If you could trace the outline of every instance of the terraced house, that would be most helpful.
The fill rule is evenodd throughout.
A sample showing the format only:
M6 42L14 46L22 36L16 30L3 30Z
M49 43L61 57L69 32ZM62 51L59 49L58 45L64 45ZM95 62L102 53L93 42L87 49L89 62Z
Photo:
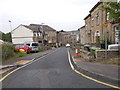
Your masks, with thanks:
M120 39L118 35L120 32L120 27L118 23L113 22L113 20L109 20L109 12L106 12L108 11L102 9L102 5L104 5L104 3L103 2L99 2L89 11L89 15L88 15L84 18L85 22L85 26L82 26L82 27L78 29L80 34L81 40L81 44L89 44L94 45L102 43L99 41L103 41L105 40L106 28L104 25L106 22L106 20L108 24L107 29L107 40L112 44L116 43L120 43ZM84 32L85 38L83 35Z

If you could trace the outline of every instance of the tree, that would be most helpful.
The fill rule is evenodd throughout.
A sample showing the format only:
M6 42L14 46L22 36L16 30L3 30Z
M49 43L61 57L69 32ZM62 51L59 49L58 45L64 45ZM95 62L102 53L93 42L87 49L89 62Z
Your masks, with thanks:
M0 38L2 41L2 34L3 34L0 30Z
M8 42L12 42L11 33L10 32L5 34L3 32L2 34L2 40Z
M104 2L103 6L102 4L102 9L104 10L108 10L106 11L109 12L109 19L113 19L112 23L119 23L120 25L120 1L118 2Z

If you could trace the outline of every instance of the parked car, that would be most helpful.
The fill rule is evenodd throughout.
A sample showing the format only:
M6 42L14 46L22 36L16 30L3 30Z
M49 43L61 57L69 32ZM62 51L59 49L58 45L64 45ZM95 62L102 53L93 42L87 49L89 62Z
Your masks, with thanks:
M66 44L66 47L70 47L70 44Z
M120 50L120 44L110 44L112 45L108 45L108 50Z
M25 51L26 53L30 53L30 48L26 45L18 44L20 45L16 45L15 47L15 51L19 52L21 49Z
M28 43L24 43L24 45L28 45L29 49L30 47L30 52L38 52L39 50L39 46L38 42L26 42Z
M84 50L88 51L89 53L90 51L91 46L89 45L84 45Z

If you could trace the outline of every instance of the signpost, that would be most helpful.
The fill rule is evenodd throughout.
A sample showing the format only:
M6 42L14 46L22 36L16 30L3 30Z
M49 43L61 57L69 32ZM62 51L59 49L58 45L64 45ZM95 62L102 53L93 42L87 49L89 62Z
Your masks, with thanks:
M107 60L107 31L108 23L105 23L104 26L106 27L105 40L105 57Z

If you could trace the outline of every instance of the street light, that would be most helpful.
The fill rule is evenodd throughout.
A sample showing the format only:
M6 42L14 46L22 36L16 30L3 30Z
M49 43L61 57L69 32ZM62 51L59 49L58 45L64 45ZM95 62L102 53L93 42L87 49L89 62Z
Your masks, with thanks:
M44 48L44 35L43 24L45 23L41 23L41 27L42 35L42 44Z
M12 31L12 27L11 20L7 21L10 23L10 33ZM11 34L11 39L12 37L12 32ZM12 38L11 41L12 43Z
M10 19L8 22L10 23L10 29L12 32L12 27Z

